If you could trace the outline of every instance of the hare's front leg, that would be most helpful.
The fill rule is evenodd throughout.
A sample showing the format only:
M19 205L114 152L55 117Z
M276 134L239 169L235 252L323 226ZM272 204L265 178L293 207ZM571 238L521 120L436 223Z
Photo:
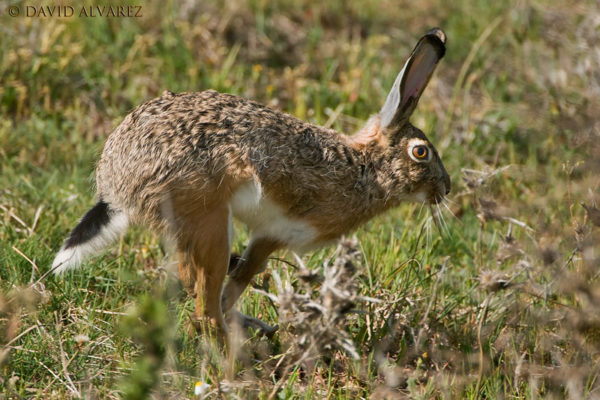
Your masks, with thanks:
M247 316L231 309L237 300L251 281L254 276L265 268L268 256L274 251L283 247L281 243L276 240L264 237L253 238L242 256L237 260L236 265L230 265L231 269L230 278L223 292L222 303L222 309L231 317L237 319L240 324L245 327L253 327L263 331L268 337L276 332L277 328L269 325L255 318Z
M195 312L196 320L200 321L205 316L209 318L211 323L217 327L223 335L227 336L227 327L223 317L221 302L222 289L228 267L230 256L230 211L228 207L219 207L198 215L189 215L185 217L185 225L181 227L178 242L178 252L180 256L180 279L188 291L196 291L196 307Z
M268 256L276 250L284 246L277 240L265 237L260 237L252 239L241 257L238 261L237 265L232 267L229 280L223 292L222 306L224 313L231 309L237 300L251 281L254 276L265 268Z

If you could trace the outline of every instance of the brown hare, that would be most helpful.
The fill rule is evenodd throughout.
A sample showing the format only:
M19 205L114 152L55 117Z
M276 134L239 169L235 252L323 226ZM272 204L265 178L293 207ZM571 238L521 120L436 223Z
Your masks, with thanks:
M179 275L184 286L196 299L196 316L209 318L224 334L228 330L222 313L229 311L256 273L262 271L270 254L282 248L303 252L331 242L375 216L405 201L436 203L450 192L450 180L438 153L422 131L410 124L409 119L437 64L445 52L445 33L436 27L421 38L398 76L379 114L370 118L362 130L352 136L310 124L246 99L210 90L198 93L175 93L168 92L135 108L108 138L96 171L98 203L86 213L67 239L53 262L54 272L60 273L79 264L108 245L132 223L140 224L173 238L179 258ZM234 217L248 225L252 233L250 243L242 256L230 265L230 252L233 234L231 221ZM228 268L232 272L225 285Z

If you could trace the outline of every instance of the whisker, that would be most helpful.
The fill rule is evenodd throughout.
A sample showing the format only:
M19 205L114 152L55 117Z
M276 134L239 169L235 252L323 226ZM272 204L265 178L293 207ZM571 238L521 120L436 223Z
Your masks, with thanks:
M439 221L439 216L434 207L432 206L434 205L430 205L430 212L432 216L432 219L438 230L438 231L442 237L444 236L443 231L440 220Z
M420 219L422 210L423 210L423 205L424 207L425 202L422 202L418 212L417 219Z
M441 223L441 226L445 233L445 234L441 236L451 236L449 228L445 220L442 212L439 205L439 203L436 199L437 218L438 217Z
M457 202L453 200L448 197L444 197L443 201L447 202L451 204L455 205L459 204Z
M443 216L439 207L439 205L437 201L436 202L436 209L437 213L436 214L439 221L444 234L441 236L445 236L446 234L446 227L444 221Z
M437 207L439 211L440 215L440 217L444 226L446 227L446 231L448 235L449 236L451 237L452 236L448 225L447 222L444 217L442 210L439 205L438 203L437 206Z
M456 220L461 221L458 218L448 205L445 201L441 201L443 202L441 203L450 213Z
M426 242L427 246L429 246L431 242L431 235L432 237L431 228L431 223L433 219L433 217L431 216L427 218L426 225Z

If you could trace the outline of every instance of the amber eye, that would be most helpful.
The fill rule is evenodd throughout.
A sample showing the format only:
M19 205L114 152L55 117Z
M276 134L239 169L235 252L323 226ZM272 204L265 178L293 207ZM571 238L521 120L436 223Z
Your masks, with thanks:
M418 146L413 147L412 152L413 156L417 158L418 159L423 160L427 158L428 156L428 149L426 146L422 145L418 145Z

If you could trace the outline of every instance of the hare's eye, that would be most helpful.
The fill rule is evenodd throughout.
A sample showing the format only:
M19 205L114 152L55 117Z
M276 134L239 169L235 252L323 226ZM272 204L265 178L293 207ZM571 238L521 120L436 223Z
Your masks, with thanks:
M412 148L412 155L416 158L420 160L424 160L427 159L429 151L427 147L423 145L419 145Z

